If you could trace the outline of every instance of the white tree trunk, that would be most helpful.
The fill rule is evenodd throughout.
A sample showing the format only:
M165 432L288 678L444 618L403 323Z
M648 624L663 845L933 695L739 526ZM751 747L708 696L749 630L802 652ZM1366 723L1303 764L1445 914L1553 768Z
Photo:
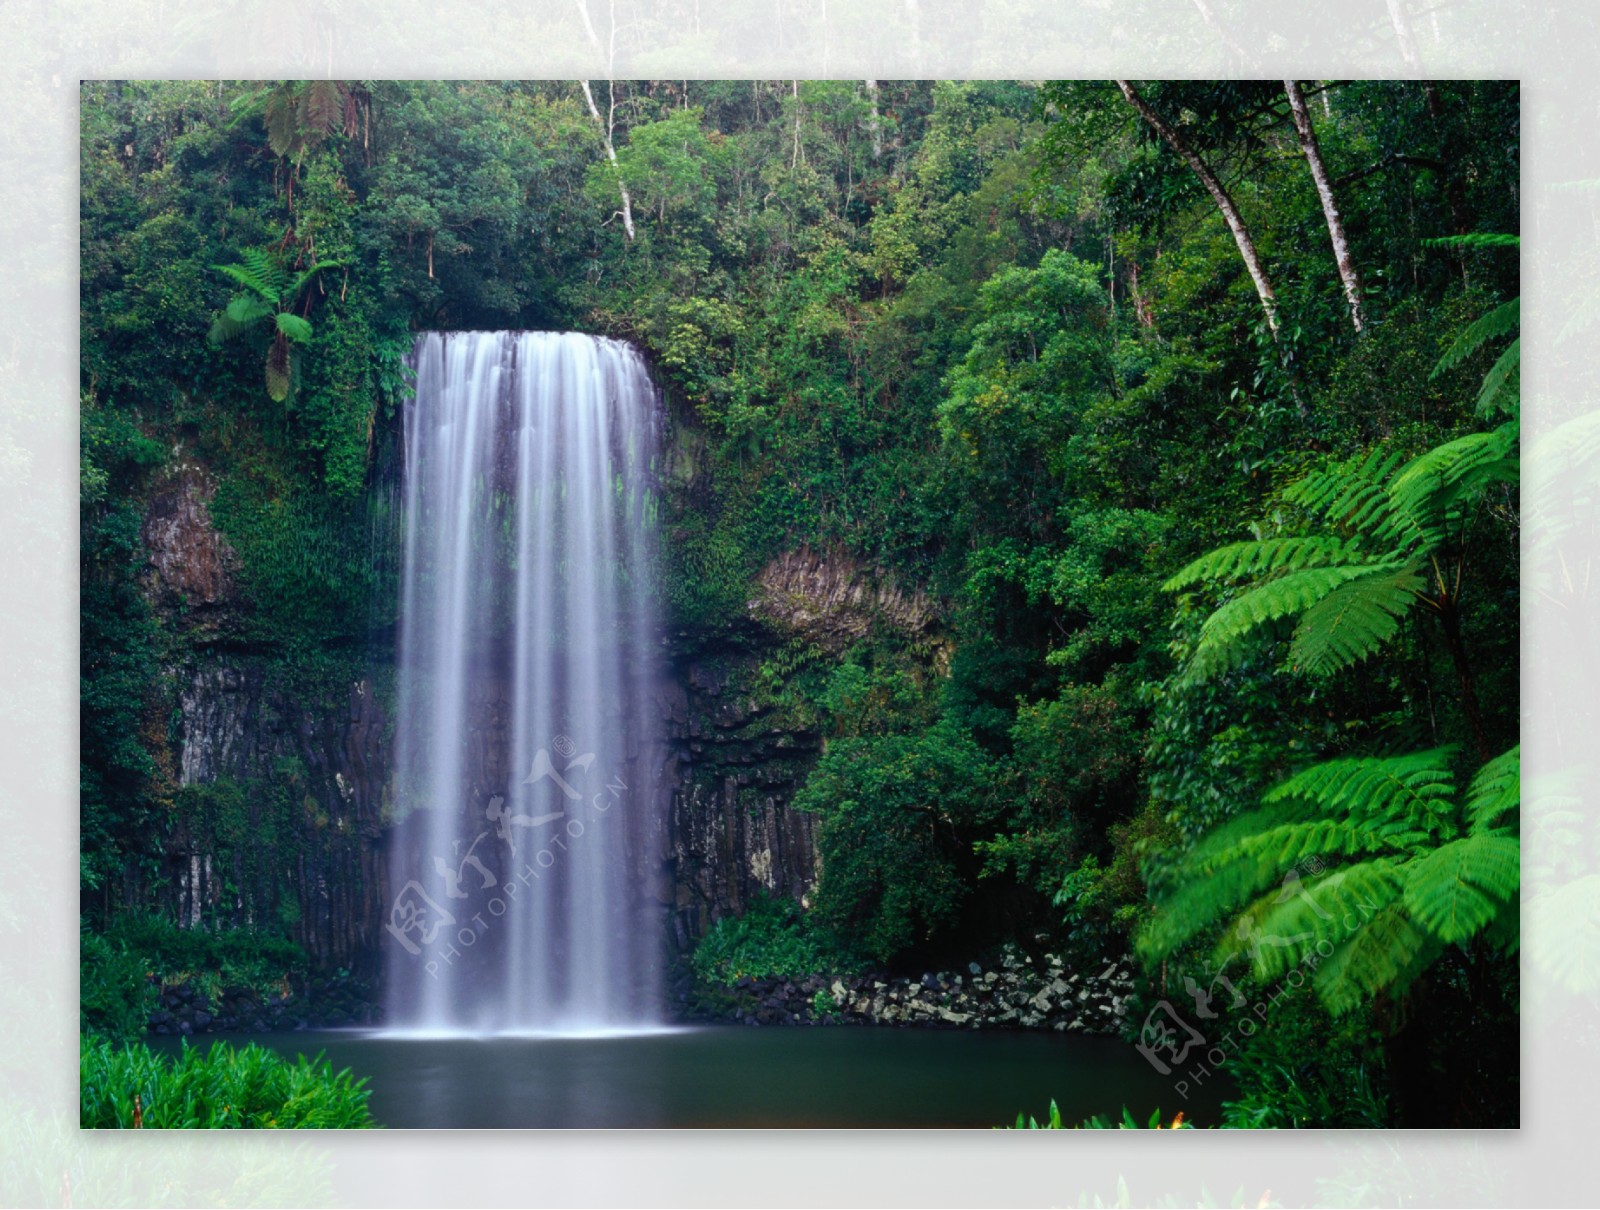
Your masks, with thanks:
M1270 331L1276 341L1279 329L1278 306L1276 297L1247 228L1233 201L1211 168L1188 144L1181 134L1142 98L1129 81L1117 79L1118 88L1143 119L1194 171L1223 216L1257 291Z
M1243 47L1216 15L1207 0L1192 0L1207 26L1222 41L1226 49L1232 53L1236 60L1256 74L1262 74L1254 56Z
M868 79L865 83L871 105L869 127L873 158L875 162L881 160L882 148L882 131L879 104L879 90L877 81Z
M630 193L622 176L618 163L612 135L612 124L600 114L588 80L579 80L580 85L591 113L598 127L606 153L616 179L621 202L620 212L627 238L630 242L636 237L632 214ZM615 102L613 90L608 110L614 122Z
M1334 256L1354 327L1358 333L1364 330L1360 277L1348 244L1343 223L1329 177L1322 159L1310 113L1303 93L1295 79L1285 79L1284 85L1302 151L1307 161L1320 198L1333 249Z
M608 87L608 108L606 116L602 117L587 79L579 81L586 102L599 130L607 156L617 181L621 203L621 215L627 239L632 242L635 236L630 193L622 176L615 151L614 136L616 104L615 91L615 57L616 27L615 4L613 0L610 7L610 28L607 46L603 49L588 12L586 0L575 0L588 39L595 50L605 55Z
M1405 11L1403 0L1387 0L1387 8L1396 36L1400 51L1409 75L1414 77L1421 74L1421 66L1415 38Z
M801 112L798 88L798 80L792 80L792 94L794 106L793 151L791 162L791 171L795 168L799 162L801 150Z

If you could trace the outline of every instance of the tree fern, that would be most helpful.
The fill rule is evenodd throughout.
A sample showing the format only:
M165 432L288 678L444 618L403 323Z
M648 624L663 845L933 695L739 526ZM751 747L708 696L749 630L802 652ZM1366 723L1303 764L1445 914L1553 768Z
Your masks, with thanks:
M1409 864L1403 901L1413 920L1446 943L1464 942L1486 926L1520 885L1520 842L1515 838L1474 833L1444 845Z
M1496 307L1464 329L1442 356L1430 374L1430 378L1436 378L1450 371L1467 359L1486 343L1517 331L1520 321L1520 299L1513 299Z
M1221 590L1226 597L1205 622L1182 679L1203 680L1236 667L1261 639L1283 633L1278 624L1294 621L1288 655L1293 669L1325 677L1366 659L1394 637L1406 615L1421 602L1438 614L1455 607L1460 577L1446 574L1440 562L1459 564L1462 533L1472 505L1493 484L1517 481L1516 423L1469 435L1433 448L1406 463L1382 449L1303 478L1285 490L1282 496L1327 531L1229 544L1196 559L1167 580L1165 589L1176 592L1208 587Z
M1171 891L1155 895L1157 913L1138 937L1139 950L1149 961L1163 960L1205 933L1220 934L1212 962L1244 956L1256 978L1275 981L1317 955L1315 987L1331 1011L1342 1012L1380 992L1398 995L1446 947L1479 938L1505 952L1515 948L1521 849L1514 822L1520 795L1519 751L1515 748L1484 764L1461 796L1451 763L1455 750L1447 747L1385 758L1348 758L1315 764L1269 791L1260 809L1229 823L1191 849L1169 880Z
M1398 630L1402 619L1422 594L1426 584L1415 562L1400 566L1378 564L1366 573L1336 587L1306 610L1294 634L1289 655L1292 665L1314 675L1325 675L1355 663L1390 640Z
M1452 370L1488 343L1512 334L1520 328L1520 299L1513 299L1495 308L1468 327L1450 346L1432 371L1430 378L1435 378ZM1488 417L1499 411L1515 416L1519 406L1520 339L1513 339L1483 380L1476 403L1477 414ZM1475 233L1461 236L1424 240L1424 246L1477 248L1518 247L1519 237L1484 233Z
M286 400L292 391L295 375L294 346L310 343L314 330L309 320L291 310L319 272L343 265L340 261L325 261L291 273L271 251L248 247L240 252L240 263L211 267L244 288L214 319L207 340L214 348L239 337L270 317L273 329L265 364L265 383L269 397L278 402Z

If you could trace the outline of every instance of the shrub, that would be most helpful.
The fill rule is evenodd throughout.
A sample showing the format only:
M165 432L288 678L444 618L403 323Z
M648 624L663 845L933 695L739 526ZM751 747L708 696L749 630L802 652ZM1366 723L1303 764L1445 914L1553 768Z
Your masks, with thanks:
M366 1103L371 1092L346 1069L335 1074L321 1053L311 1060L301 1054L294 1063L253 1043L239 1049L221 1042L204 1051L185 1045L177 1058L158 1056L142 1043L118 1045L99 1038L83 1038L80 1054L80 1127L87 1129L147 1127L152 1128L356 1128L375 1126Z
M743 916L720 919L696 947L691 964L701 982L731 984L743 975L756 978L796 976L821 972L840 973L858 968L858 964L836 940L807 919L800 906L791 900L762 894L752 900Z
M121 940L114 940L86 931L80 937L80 1032L98 1034L116 1041L131 1041L142 1034L155 997L155 988L147 978L148 968L144 958Z
M1102 1114L1092 1115L1073 1129L1190 1129L1182 1112L1177 1113L1169 1126L1163 1127L1161 1111L1157 1107L1143 1124L1135 1119L1129 1109L1124 1105L1120 1120L1113 1120ZM1009 1129L1038 1130L1055 1130L1066 1129L1057 1102L1052 1099L1048 1118L1043 1122L1019 1112L1016 1121Z

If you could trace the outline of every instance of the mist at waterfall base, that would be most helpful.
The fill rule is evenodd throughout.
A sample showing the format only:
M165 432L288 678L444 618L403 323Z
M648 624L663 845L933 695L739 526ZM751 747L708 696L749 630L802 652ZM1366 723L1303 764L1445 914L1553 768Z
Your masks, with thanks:
M388 859L390 898L385 939L385 1018L388 1031L425 1035L626 1033L660 1028L664 828L651 793L661 753L659 714L651 705L660 647L652 568L655 501L650 482L658 443L659 403L642 357L625 343L575 333L454 332L421 334L412 357L416 385L404 415L404 543L400 603L394 800Z

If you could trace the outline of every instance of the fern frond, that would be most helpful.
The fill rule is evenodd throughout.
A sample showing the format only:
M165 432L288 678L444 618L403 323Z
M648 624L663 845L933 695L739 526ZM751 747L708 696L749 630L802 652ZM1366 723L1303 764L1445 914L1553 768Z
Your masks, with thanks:
M276 316L276 329L291 341L299 343L308 343L312 337L312 325L306 320L289 312L279 312Z
M1343 944L1319 964L1314 986L1326 1007L1336 1015L1349 1011L1363 1000L1381 992L1400 993L1432 962L1442 948L1436 938L1411 920L1402 903L1393 900L1369 917L1363 916Z
M1467 233L1453 236L1425 238L1421 242L1422 246L1439 248L1460 247L1472 249L1500 247L1516 247L1521 244L1518 236L1499 233Z
M1485 377L1475 406L1477 414L1486 418L1498 411L1515 414L1520 398L1518 383L1520 376L1520 337L1505 349ZM1506 400L1497 406L1503 394Z
M1400 456L1379 446L1362 459L1353 460L1308 475L1284 490L1283 497L1312 513L1349 526L1359 531L1370 527L1387 509L1388 497L1384 489L1385 482L1400 463Z
M286 279L282 268L266 253L259 249L247 248L240 253L242 264L214 265L210 267L257 294L268 303L275 305L279 302L282 289Z
M1296 892L1287 894L1281 889L1262 897L1232 930L1234 941L1249 944L1253 971L1263 979L1277 979L1299 964L1313 951L1344 945L1352 929L1398 900L1403 892L1403 867L1386 857L1346 866L1313 880L1306 880Z
M1511 837L1476 834L1450 842L1406 865L1404 903L1415 920L1448 945L1465 942L1486 926L1520 887L1520 841Z
M1175 592L1198 583L1214 583L1263 575L1279 571L1296 570L1347 562L1358 553L1356 545L1337 537L1303 537L1270 539L1235 543L1215 550L1191 562L1163 585L1164 591Z
M242 328L272 314L272 309L261 298L248 295L238 295L230 301L225 311L227 318L234 324Z
M1177 890L1160 901L1158 913L1140 936L1140 952L1150 960L1164 957L1197 935L1217 927L1264 892L1280 886L1284 875L1312 856L1328 865L1349 857L1388 859L1402 857L1428 836L1405 820L1315 817L1299 819L1284 816L1284 807L1273 807L1242 817L1243 829L1237 829L1233 842L1219 846L1202 843L1180 867Z
M1520 809L1520 744L1483 765L1473 777L1466 794L1466 813L1470 831L1488 833L1499 826L1504 818Z
M292 303L318 274L326 270L343 267L347 263L338 259L320 262L303 270L288 283L283 293L282 300L285 304Z
M1295 631L1290 648L1290 664L1310 675L1325 676L1370 657L1399 630L1400 621L1426 586L1414 562L1400 567L1381 565L1370 574L1340 585L1305 612Z
M1459 515L1459 506L1489 483L1515 474L1507 458L1515 444L1519 427L1514 420L1491 431L1472 433L1420 454L1399 470L1387 486L1396 523L1384 535L1397 540L1417 540L1425 547L1442 539L1441 527Z
M329 80L313 80L303 87L298 106L298 123L307 142L320 141L333 132L343 118L346 87L342 82Z
M1487 342L1514 333L1520 325L1520 299L1516 298L1500 305L1470 324L1456 339L1441 357L1430 374L1430 380L1447 373L1468 358Z
M288 155L298 147L297 114L299 98L292 84L276 88L266 100L263 116L269 143L273 153L281 157Z
M1245 640L1268 623L1302 614L1340 585L1372 573L1374 565L1346 565L1303 569L1272 579L1248 589L1223 605L1206 619L1185 676L1186 680L1202 679L1235 666L1246 652Z
M1270 804L1297 797L1328 811L1342 811L1364 819L1397 821L1432 832L1448 820L1455 793L1455 778L1450 762L1456 748L1448 746L1386 758L1362 757L1334 759L1311 767L1277 785L1263 797Z
M208 343L213 347L218 347L222 344L235 338L244 330L240 325L229 318L224 311L215 316L207 336Z

